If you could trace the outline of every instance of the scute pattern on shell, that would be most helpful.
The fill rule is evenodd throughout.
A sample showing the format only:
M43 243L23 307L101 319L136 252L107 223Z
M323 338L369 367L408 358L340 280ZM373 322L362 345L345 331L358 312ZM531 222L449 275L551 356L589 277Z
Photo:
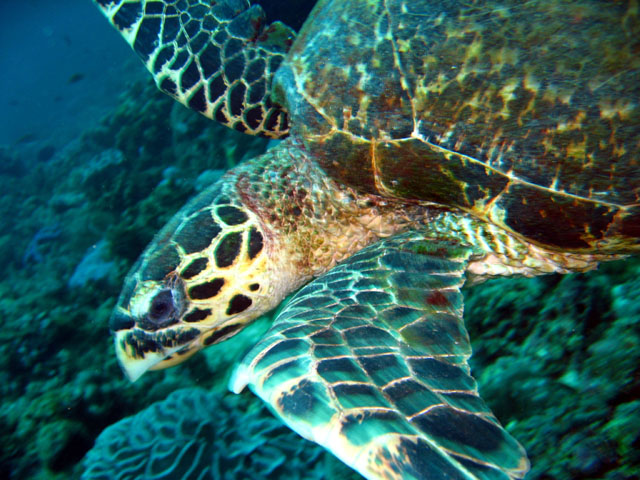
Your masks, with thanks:
M302 30L288 60L276 75L276 97L285 99L297 131L329 174L359 189L397 197L425 200L462 208L533 241L565 250L638 249L640 205L640 21L632 3L578 2L421 2L401 1L393 2L327 0Z

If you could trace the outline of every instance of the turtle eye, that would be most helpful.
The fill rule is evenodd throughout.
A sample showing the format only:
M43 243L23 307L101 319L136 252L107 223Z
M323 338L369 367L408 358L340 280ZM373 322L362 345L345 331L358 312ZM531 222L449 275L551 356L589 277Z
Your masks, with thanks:
M157 324L162 324L171 318L175 311L175 306L173 300L173 296L170 290L162 290L154 297L151 303L148 315L149 320Z

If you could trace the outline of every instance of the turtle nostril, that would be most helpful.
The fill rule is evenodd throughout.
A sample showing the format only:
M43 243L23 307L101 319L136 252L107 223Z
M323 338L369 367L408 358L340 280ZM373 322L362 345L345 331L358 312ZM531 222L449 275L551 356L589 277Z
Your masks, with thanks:
M161 290L153 299L151 303L148 315L149 319L156 323L163 323L171 317L175 311L175 308L172 294L170 290Z

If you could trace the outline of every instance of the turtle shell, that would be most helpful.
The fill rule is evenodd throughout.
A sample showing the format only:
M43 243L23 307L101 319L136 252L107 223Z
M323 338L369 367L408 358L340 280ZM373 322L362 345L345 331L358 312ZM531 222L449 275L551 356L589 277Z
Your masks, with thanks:
M403 199L423 201L464 210L541 245L564 251L626 252L640 249L640 23L637 2L565 1L514 1L320 0L274 80L275 98L287 105L297 135L329 175L360 190Z

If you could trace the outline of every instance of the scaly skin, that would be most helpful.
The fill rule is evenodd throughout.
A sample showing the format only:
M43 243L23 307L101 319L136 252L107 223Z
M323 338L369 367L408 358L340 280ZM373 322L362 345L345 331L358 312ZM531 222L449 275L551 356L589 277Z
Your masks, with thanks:
M330 179L309 157L303 146L294 139L290 139L260 157L233 170L183 208L156 237L129 275L111 321L118 357L129 378L135 380L149 368L163 368L180 362L202 348L233 336L249 322L275 307L289 294L314 277L320 275L369 244L410 228L424 231L426 237L455 240L473 247L476 253L468 268L475 280L488 276L517 274L532 275L551 272L581 271L591 268L600 260L598 256L554 253L529 244L498 228L463 213L423 204L402 202L369 194L361 194Z
M294 140L288 140L264 155L228 173L220 181L191 201L159 233L129 274L111 321L119 361L130 379L135 380L150 367L163 368L182 361L201 348L231 337L249 322L278 305L286 296L313 277L321 274L370 243L409 228L419 228L433 217L435 209L386 199L373 195L360 195L351 189L338 184L325 175Z

